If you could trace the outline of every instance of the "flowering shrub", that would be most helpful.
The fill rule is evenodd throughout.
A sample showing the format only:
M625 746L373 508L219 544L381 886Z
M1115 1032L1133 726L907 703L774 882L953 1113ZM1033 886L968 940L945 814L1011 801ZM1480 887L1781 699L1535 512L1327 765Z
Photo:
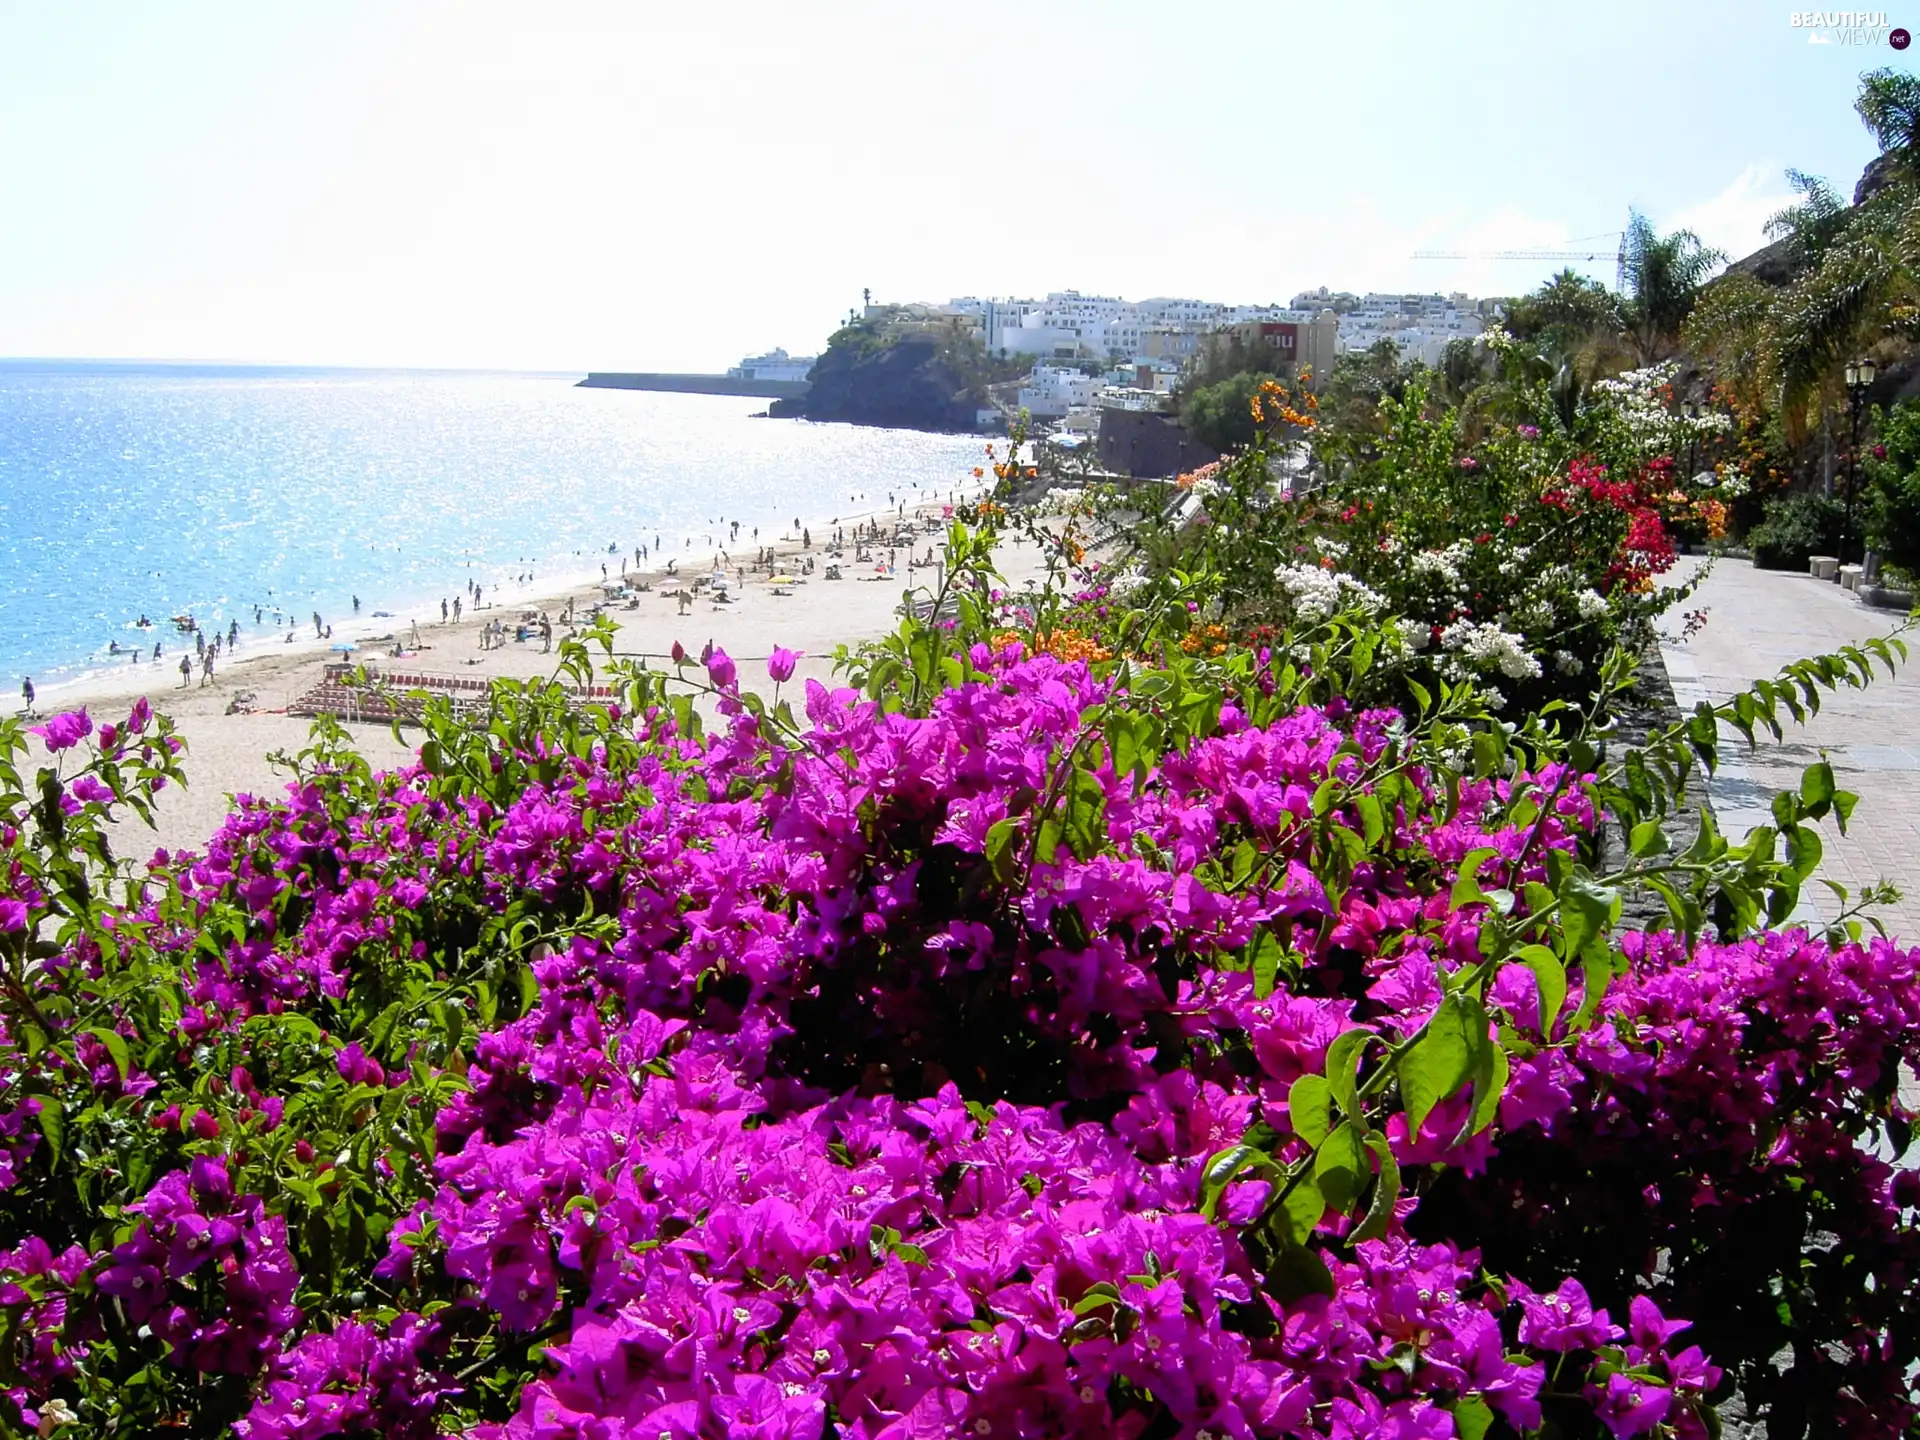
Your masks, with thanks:
M1714 468L1682 476L1675 461L1731 427L1717 410L1688 416L1674 402L1670 365L1602 381L1572 410L1563 403L1538 359L1496 335L1505 401L1497 413L1438 404L1418 382L1382 401L1368 428L1359 432L1321 425L1305 397L1270 384L1260 398L1261 414L1278 413L1313 446L1307 471L1266 438L1200 477L1181 476L1176 488L1190 497L1157 526L1129 492L1109 504L1166 587L1204 581L1230 629L1287 615L1311 625L1348 601L1401 618L1403 645L1389 647L1379 682L1479 679L1518 709L1586 695L1602 658L1615 644L1644 645L1651 620L1686 594L1685 587L1655 588L1675 562L1675 527L1688 538L1724 535L1731 487ZM1378 698L1404 698L1409 692L1378 682Z
M973 600L985 549L955 535L958 621L912 620L839 691L808 682L802 721L743 692L723 651L690 672L722 721L706 734L683 687L627 670L619 706L572 708L559 687L498 685L483 728L431 707L417 765L376 776L324 724L282 799L243 799L203 853L115 861L105 825L179 778L175 739L144 708L114 727L57 718L36 784L11 787L0 1044L2 1416L18 1430L499 1437L1032 1435L1705 1435L1728 1378L1767 1363L1720 1285L1748 1262L1706 1247L1700 1186L1759 1217L1799 1203L1813 1174L1856 1268L1793 1306L1809 1354L1776 1374L1887 1435L1908 1420L1897 1380L1917 1358L1904 1191L1850 1142L1893 1125L1892 1067L1920 1057L1915 956L1886 943L1750 935L1762 909L1792 908L1814 819L1850 808L1823 766L1776 810L1780 831L1735 847L1708 829L1686 857L1668 856L1647 777L1712 746L1712 727L1660 737L1629 773L1595 750L1595 725L1491 727L1467 684L1404 713L1349 704L1381 639L1357 590L1267 648L1142 663L1032 655ZM1628 884L1661 885L1676 934L1613 936ZM1623 867L1600 865L1609 823L1632 832ZM1650 1235L1674 1258L1645 1269Z

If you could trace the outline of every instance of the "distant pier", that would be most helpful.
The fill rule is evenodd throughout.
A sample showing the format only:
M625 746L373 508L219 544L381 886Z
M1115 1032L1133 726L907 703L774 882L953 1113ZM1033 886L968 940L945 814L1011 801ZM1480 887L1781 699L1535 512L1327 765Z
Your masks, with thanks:
M810 389L807 381L764 380L737 378L725 375L630 372L592 372L577 385L585 387L766 398L800 398Z

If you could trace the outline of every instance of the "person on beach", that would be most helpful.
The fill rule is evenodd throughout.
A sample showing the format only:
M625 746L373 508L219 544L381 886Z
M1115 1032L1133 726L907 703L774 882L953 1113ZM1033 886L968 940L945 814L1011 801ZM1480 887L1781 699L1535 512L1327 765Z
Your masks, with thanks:
M358 614L361 609L361 603L360 598L356 594L351 597L353 613Z
M202 667L201 688L205 688L212 683L214 671L214 657L210 650L203 656Z
M162 646L160 642L156 641L153 649L152 660L156 663L161 659L162 653Z
M182 676L180 688L186 688L191 684L192 668L192 662L191 658L183 654L180 661L179 670Z
M231 650L237 646L238 632L238 622L235 618L230 621L228 636L228 649Z
M35 706L36 692L33 683L30 678L23 678L21 689L23 700L23 713L31 715Z
M315 611L312 616L316 638L322 638L322 632L323 628L319 612Z
M449 608L447 600L444 597L440 604L443 624L447 623L449 616Z
M452 618L455 623L460 622L462 611L462 600L457 596L452 603Z
M811 549L811 543L810 530L802 530L803 545L803 549Z

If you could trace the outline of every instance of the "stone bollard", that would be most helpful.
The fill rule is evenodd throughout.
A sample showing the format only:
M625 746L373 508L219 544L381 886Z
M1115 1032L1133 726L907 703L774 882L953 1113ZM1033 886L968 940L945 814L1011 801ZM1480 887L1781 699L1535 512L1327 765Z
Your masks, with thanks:
M1810 557L1809 564L1810 574L1817 579L1831 581L1837 579L1838 557L1830 556L1816 555Z
M1857 564L1849 564L1838 567L1837 577L1838 581L1843 588L1850 591L1857 591L1860 585L1863 567Z

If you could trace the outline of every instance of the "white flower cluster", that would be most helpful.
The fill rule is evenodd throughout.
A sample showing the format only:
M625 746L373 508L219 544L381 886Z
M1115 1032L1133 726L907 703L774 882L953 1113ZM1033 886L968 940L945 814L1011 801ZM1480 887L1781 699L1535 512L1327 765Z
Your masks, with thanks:
M1590 587L1577 592L1574 598L1577 611L1582 620L1594 620L1604 617L1609 611L1608 600Z
M1659 389L1670 386L1681 370L1678 362L1668 361L1595 382L1591 394L1611 408L1635 438L1643 454L1675 453L1681 444L1731 430L1731 417L1717 410L1706 410L1693 418L1669 408Z
M1401 619L1396 622L1403 647L1414 652L1424 652L1432 641L1431 626L1415 620Z
M1129 569L1118 573L1108 578L1106 584L1110 596L1117 598L1125 596L1138 590L1147 583L1147 576L1139 570Z
M1066 515L1084 513L1087 509L1087 496L1085 491L1071 488L1051 487L1046 493L1032 508L1036 513Z
M1448 588L1457 590L1463 586L1459 566L1469 559L1474 549L1470 541L1458 541L1442 550L1421 551L1413 555L1409 563L1413 574L1437 579Z
M1520 638L1496 624L1462 620L1450 625L1442 632L1441 643L1445 649L1455 652L1475 669L1496 667L1502 674L1515 679L1537 678L1541 673L1539 661L1524 648Z
M1277 568L1274 578L1291 601L1296 615L1305 620L1316 622L1324 620L1343 608L1358 608L1371 612L1377 611L1385 605L1382 597L1350 575L1311 565L1302 564Z

